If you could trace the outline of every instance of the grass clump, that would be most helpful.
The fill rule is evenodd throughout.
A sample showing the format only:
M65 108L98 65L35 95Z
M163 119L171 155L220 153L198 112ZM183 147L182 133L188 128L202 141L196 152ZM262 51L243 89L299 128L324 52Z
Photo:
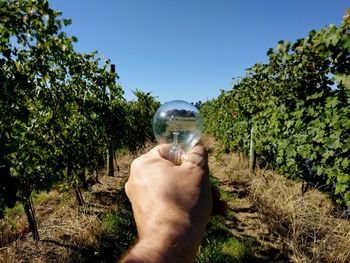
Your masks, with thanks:
M253 248L254 245L247 240L234 236L225 225L225 218L221 216L216 216L211 218L207 227L205 235L195 261L197 263L207 263L211 262L220 263L229 263L254 261Z
M297 262L349 262L350 258L350 224L348 220L340 218L337 214L337 209L329 198L323 193L315 189L309 189L304 195L301 191L301 183L292 182L283 177L267 171L263 177L259 171L252 181L250 197L254 202L262 216L262 220L268 225L270 231L277 239L282 240L286 246L292 253L292 258Z
M105 214L101 219L89 232L89 236L75 240L75 249L72 249L70 255L66 258L66 262L78 262L82 263L97 262L114 262L121 257L130 246L136 237L136 227L131 210L131 207L126 197L125 193L121 189L118 193L117 209Z
M25 215L24 213L24 209L22 204L18 202L16 202L15 206L12 208L6 208L5 211L5 218L17 218Z
M4 218L0 219L0 247L4 247L10 245L14 241L21 238L26 232L27 234L28 228L26 218L24 211L23 205L18 202L13 208L6 208Z
M233 237L231 238L230 238L223 244L222 249L223 254L224 254L233 258L236 258L237 260L242 261L252 256L252 251L250 245L245 242L234 237Z

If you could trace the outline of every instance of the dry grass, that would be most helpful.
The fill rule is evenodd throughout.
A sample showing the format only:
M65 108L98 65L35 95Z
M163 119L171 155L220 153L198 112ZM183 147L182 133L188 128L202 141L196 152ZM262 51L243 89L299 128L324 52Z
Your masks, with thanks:
M337 209L327 195L315 189L311 189L303 195L301 191L301 183L292 182L281 176L277 175L269 171L263 175L260 169L252 179L251 177L250 197L258 208L262 216L261 220L268 225L271 232L278 239L282 240L291 251L295 262L350 262L350 221L334 216Z
M341 263L350 262L350 221L341 218L338 209L327 195L315 189L311 189L303 195L301 189L301 183L294 182L269 170L257 169L254 175L249 171L248 162L243 156L235 153L220 155L216 155L214 151L209 159L210 168L214 176L218 178L220 182L219 187L229 193L229 204L238 220L229 227L237 234L247 235L257 238L264 249L273 247L291 261L296 262L328 262ZM204 137L203 144L208 146L212 152L216 147L216 143L209 137ZM253 214L258 214L257 220L251 220ZM250 213L243 213L239 210L250 210ZM236 231L237 226L242 228Z
M93 227L98 214L93 212L93 207L88 207L78 210L74 198L63 198L62 194L58 194L54 191L44 195L48 198L42 197L37 203L36 208L39 231L41 242L37 243L33 241L29 233L13 243L8 252L8 262L55 262L66 255L69 251L70 247L74 247L73 239L78 236L84 239L89 239L89 233ZM87 204L90 203L89 197L85 196ZM64 246L69 242L70 246Z
M27 233L29 229L27 225L27 221L22 206L17 204L4 218L0 220L0 247L5 247L12 243L14 241L23 238L23 236ZM2 253L6 253L2 249Z
M131 163L133 159L149 150L155 145L149 142L143 149L135 153L123 152L117 156L116 161L118 165L115 169L115 177L103 176L99 177L100 184L96 184L83 194L85 203L84 207L78 207L73 192L61 192L54 190L47 192L42 192L34 197L34 204L41 242L34 242L32 239L25 214L21 205L16 206L16 208L9 211L4 219L0 220L0 247L4 247L0 250L0 262L34 262L38 263L45 262L70 262L70 254L74 251L80 251L82 245L94 247L96 243L96 235L100 230L103 217L107 214L115 212L117 199L119 197L122 183L128 176Z
M128 176L131 162L136 157L153 147L153 144L147 144L144 149L134 153L130 153L126 151L118 155L115 162L119 165L115 169L115 177L103 176L98 177L99 182L83 193L85 205L81 207L77 205L73 191L67 192L61 192L54 190L47 192L42 192L33 198L40 238L40 242L34 242L28 228L26 217L22 207L10 211L5 219L0 220L0 241L5 239L4 233L7 233L12 239L0 246L8 246L0 251L0 263L5 262L33 262L37 263L56 262L82 262L80 259L86 260L83 262L92 262L96 258L103 257L100 253L101 244L99 239L103 239L106 231L103 229L104 219L106 215L115 213L122 192L123 182ZM101 240L108 245L112 244L114 240L109 240L107 236L107 240ZM16 225L11 228L11 222ZM109 260L113 260L113 256Z
M215 143L210 137L204 136L200 142L210 150L209 166L214 176L218 179L219 187L224 190L231 209L231 215L225 219L225 224L235 236L248 236L256 240L261 247L261 251L256 252L256 258L262 258L266 262L334 262L341 263L350 262L350 222L346 220L336 216L337 209L326 195L316 190L310 190L302 196L300 183L292 182L268 170L264 171L258 169L255 175L250 174L247 161L243 156L235 154L215 155ZM36 199L35 206L38 218L40 236L44 242L34 243L28 231L27 222L24 214L20 207L16 209L6 218L0 221L0 231L4 241L6 235L10 236L17 240L10 245L6 243L9 248L0 250L0 262L5 262L5 256L8 262L69 262L69 256L72 250L79 250L82 245L95 249L96 235L99 231L102 216L115 208L116 191L121 188L121 181L127 178L132 160L154 146L154 144L148 144L143 150L133 154L125 153L116 158L120 169L115 171L115 177L104 176L100 178L102 184L95 184L91 190L85 193L86 205L78 210L74 199L71 194L54 191L47 193L41 193ZM283 258L279 261L273 261L277 258ZM279 253L281 257L273 256Z

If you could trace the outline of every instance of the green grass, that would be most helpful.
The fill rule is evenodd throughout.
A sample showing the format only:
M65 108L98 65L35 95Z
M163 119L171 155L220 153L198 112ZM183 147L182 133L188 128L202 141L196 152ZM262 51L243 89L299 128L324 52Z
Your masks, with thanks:
M20 216L23 216L24 214L24 209L22 204L18 202L16 202L15 206L12 208L6 208L4 213L7 218L12 218L14 219Z
M225 225L225 218L221 216L216 216L211 218L207 227L205 235L201 246L198 254L195 261L197 263L225 263L246 262L254 259L252 250L253 246L248 240L242 239L233 235Z
M222 248L222 253L226 255L236 259L240 261L244 260L252 256L252 251L250 245L247 241L241 240L237 238L233 237L228 239L223 243Z
M91 233L91 238L82 239L76 240L77 246L78 249L72 250L70 255L66 258L66 262L74 263L75 262L83 263L94 262L114 262L124 254L134 241L136 236L136 227L131 210L131 206L123 190L120 190L118 194L117 208L116 210L106 214L102 217L101 221L95 229Z
M249 237L242 238L234 235L225 225L225 216L215 216L210 219L207 227L205 235L195 262L198 263L220 263L251 262L256 262L257 259L254 256L254 252L259 250L257 243ZM219 180L210 175L210 181L211 185L219 189L222 200L228 200L233 197L229 193L219 188ZM233 216L233 212L228 210L227 214L229 217Z

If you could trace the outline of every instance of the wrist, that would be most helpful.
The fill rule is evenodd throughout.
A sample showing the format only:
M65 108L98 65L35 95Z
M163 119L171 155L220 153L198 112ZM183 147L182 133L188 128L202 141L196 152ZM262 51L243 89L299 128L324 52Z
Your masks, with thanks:
M168 263L177 262L193 262L201 239L195 231L189 220L185 216L179 220L179 213L177 213L177 218L172 217L168 218L155 219L152 223L148 224L148 228L142 231L142 234L139 233L139 239L135 246L128 254L127 258L124 259L123 263L136 262L149 262L160 263L164 262Z
M140 239L146 239L150 238L154 235L168 236L175 237L176 235L180 235L192 227L191 219L188 213L183 212L179 209L160 206L152 209L152 212L150 212L146 221L144 220L138 224L138 235Z
M196 249L193 244L185 233L180 234L173 231L160 231L151 235L146 236L138 241L132 250L128 254L128 256L124 259L123 263L131 263L135 262L140 263L175 263L182 262L187 263L193 262L196 253Z

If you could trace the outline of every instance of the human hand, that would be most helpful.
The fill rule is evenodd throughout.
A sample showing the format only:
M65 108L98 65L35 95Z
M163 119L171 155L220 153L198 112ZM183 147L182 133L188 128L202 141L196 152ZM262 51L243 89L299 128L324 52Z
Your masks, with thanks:
M204 231L212 210L212 190L209 183L208 159L207 154L203 147L197 146L190 152L187 159L179 166L175 165L167 159L170 145L160 145L133 161L131 167L130 176L125 188L128 197L131 202L139 236L139 241L122 262L192 262L203 237Z

